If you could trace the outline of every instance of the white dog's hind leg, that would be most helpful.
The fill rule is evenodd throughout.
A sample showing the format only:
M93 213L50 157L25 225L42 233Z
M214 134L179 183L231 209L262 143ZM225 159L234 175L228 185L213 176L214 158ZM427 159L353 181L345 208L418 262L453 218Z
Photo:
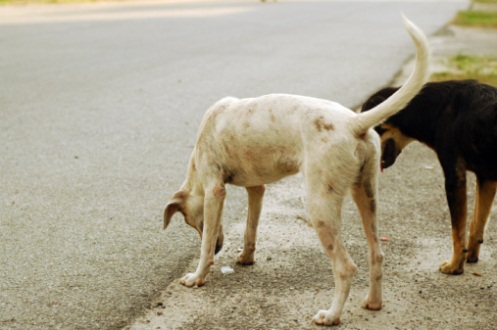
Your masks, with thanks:
M195 286L200 286L205 283L205 279L210 270L210 266L214 264L214 254L216 247L216 243L221 225L221 217L226 191L223 183L215 183L217 184L206 185L204 203L204 221L202 238L200 260L196 272L186 274L180 281L180 283L188 287Z
M248 211L246 228L244 238L244 245L242 253L238 256L237 263L243 265L250 265L254 264L254 255L256 242L257 228L259 221L260 215L262 208L262 204L263 196L265 189L264 185L259 186L249 187L246 188L248 195Z
M321 187L308 187L308 207L311 220L323 247L331 260L335 282L335 293L329 310L321 310L314 316L313 320L316 324L327 325L336 325L340 323L340 317L345 303L349 294L352 280L357 268L341 241L340 235L341 219L341 209L345 191L341 192L334 190L331 186Z
M331 306L328 310L320 310L314 317L314 322L318 324L327 325L336 325L340 323L340 316L349 293L352 280L357 268L353 261L349 255L340 239L340 235L334 227L328 223L321 221L313 221L313 225L317 226L316 231L322 244L331 260L335 284L335 291Z
M361 216L369 250L369 257L368 259L370 271L370 287L368 295L364 301L362 307L371 310L378 310L382 308L382 270L383 254L379 243L377 231L377 222L376 211L377 203L376 199L377 193L377 184L376 179L378 171L374 169L368 173L359 180L352 190L352 195L359 210ZM365 174L368 168L364 168ZM371 166L377 166L376 163Z

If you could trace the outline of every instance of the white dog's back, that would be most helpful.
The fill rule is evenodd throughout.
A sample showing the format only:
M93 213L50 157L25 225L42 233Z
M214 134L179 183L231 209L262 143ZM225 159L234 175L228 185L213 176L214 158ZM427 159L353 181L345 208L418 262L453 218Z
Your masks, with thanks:
M307 154L306 150L313 150L318 145L325 155L329 153L328 148L337 145L344 147L341 137L350 137L349 121L354 120L357 114L335 102L303 96L283 94L271 94L255 98L240 99L226 98L218 102L206 112L201 125L197 142L197 151L209 150L213 158L224 166L232 184L243 186L253 186L276 181L299 171Z

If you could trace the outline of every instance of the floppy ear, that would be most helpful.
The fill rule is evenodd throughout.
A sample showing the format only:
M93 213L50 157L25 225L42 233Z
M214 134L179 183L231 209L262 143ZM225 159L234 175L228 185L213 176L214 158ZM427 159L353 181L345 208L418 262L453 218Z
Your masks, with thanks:
M164 212L164 220L163 229L165 230L169 224L170 221L172 217L179 209L179 204L177 203L171 202L167 204L167 205Z
M166 229L169 224L172 217L175 213L179 211L180 208L184 203L186 199L187 193L183 191L177 191L172 197L166 206L164 213L164 222L163 229Z

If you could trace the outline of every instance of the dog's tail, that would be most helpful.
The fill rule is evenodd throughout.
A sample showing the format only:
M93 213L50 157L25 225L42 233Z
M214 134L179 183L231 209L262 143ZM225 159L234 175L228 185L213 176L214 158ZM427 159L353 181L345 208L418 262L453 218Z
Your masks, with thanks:
M410 35L416 47L416 61L414 69L407 81L401 88L386 100L370 110L358 114L353 123L353 127L354 133L358 136L363 134L370 128L379 124L386 119L394 115L406 106L417 94L423 86L428 77L429 69L430 54L426 37L422 31L417 26L402 15L406 29Z

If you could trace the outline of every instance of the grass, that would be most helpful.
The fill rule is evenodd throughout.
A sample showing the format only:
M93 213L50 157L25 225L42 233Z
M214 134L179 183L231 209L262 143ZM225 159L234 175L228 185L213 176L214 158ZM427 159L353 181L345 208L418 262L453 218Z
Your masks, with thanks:
M493 4L497 4L497 0L473 0L472 2L478 3Z
M446 63L447 71L437 72L432 75L431 80L434 81L448 80L475 79L481 82L497 87L497 57L483 57L459 54L448 59Z
M463 26L476 27L493 28L497 28L497 11L475 11L469 10L467 11L459 11L456 16L452 22L454 24Z

